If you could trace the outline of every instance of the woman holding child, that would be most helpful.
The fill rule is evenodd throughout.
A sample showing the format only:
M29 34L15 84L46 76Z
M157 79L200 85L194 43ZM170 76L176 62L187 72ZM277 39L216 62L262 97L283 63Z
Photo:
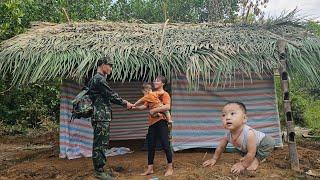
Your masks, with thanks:
M172 152L170 146L169 140L169 136L168 121L171 121L171 117L168 112L171 107L171 99L169 94L163 89L167 82L166 78L162 76L158 76L153 83L155 91L153 93L149 86L145 85L143 86L142 90L145 96L139 100L135 105L134 109L142 110L146 109L150 109L148 117L148 126L149 124L147 137L148 153L148 166L147 170L140 175L146 175L153 174L154 172L153 168L155 152L156 144L156 140L159 139L164 150L166 155L168 165L164 176L169 176L173 174L172 157ZM137 105L143 101L143 106L137 106ZM161 101L161 105L158 103L156 103L157 99Z

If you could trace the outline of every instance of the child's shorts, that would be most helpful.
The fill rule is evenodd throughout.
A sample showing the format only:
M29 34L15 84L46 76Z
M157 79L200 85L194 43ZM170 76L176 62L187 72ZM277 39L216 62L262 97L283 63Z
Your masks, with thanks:
M257 148L256 157L259 161L261 161L265 159L270 156L274 149L275 145L275 140L271 137L266 135L261 141Z
M275 140L271 137L266 135L261 141L257 148L257 151L255 156L260 162L269 157L274 149L275 145ZM245 156L247 154L245 153L240 151L241 156Z

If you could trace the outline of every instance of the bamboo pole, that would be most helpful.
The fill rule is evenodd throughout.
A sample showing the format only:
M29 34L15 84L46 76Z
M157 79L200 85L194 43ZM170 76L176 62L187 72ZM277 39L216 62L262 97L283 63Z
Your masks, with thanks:
M292 115L289 88L289 78L287 70L287 60L285 48L286 48L286 42L283 40L279 40L278 43L278 49L280 61L279 73L281 78L281 87L283 95L284 113L287 127L287 131L288 137L287 135L288 144L291 169L298 171L300 170L299 165L298 152L297 154L296 142L295 138L294 123Z
M68 21L68 25L71 25L71 21L67 12L65 8L62 8L63 11Z

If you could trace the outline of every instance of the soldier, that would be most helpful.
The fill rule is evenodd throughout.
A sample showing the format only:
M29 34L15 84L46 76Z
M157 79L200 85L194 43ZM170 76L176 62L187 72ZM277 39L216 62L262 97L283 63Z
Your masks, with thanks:
M112 71L112 63L109 57L104 57L98 60L97 68L97 72L94 76L90 81L88 85L90 89L89 94L93 104L94 110L92 117L92 124L94 136L93 143L92 158L95 172L95 176L100 179L114 179L109 175L104 172L103 168L106 162L106 158L105 153L107 148L109 144L109 136L111 116L111 102L122 106L128 108L126 109L131 109L134 105L121 98L111 89L106 80L106 75L109 75Z

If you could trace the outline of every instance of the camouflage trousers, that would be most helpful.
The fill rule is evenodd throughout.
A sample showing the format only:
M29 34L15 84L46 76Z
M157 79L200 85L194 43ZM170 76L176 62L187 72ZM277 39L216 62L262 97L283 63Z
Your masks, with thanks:
M106 162L106 158L105 154L109 144L110 124L111 116L108 116L101 119L101 117L97 118L93 118L92 123L93 131L94 139L93 137L93 142L92 157L94 168L97 171L103 171L103 168Z

